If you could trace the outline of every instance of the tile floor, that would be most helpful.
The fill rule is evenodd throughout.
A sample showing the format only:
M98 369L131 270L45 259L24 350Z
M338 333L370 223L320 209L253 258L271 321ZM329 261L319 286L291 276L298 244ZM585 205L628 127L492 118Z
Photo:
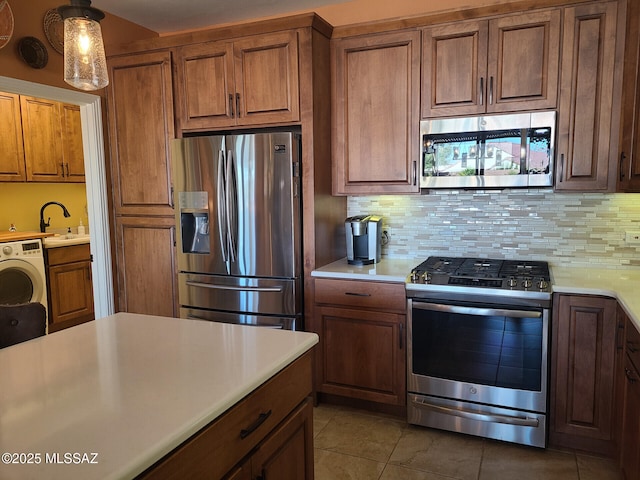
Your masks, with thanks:
M553 480L622 480L614 462L605 459L584 455L551 450L544 450L431 429L408 425L400 419L342 407L320 404L314 411L315 474L316 480Z

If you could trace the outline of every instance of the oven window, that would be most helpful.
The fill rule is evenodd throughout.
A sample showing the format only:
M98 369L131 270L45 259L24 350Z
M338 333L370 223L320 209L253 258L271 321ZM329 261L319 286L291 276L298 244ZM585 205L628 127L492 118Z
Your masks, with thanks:
M518 318L506 316L486 316L421 310L413 308L412 313L412 349L413 374L485 385L533 391L541 391L542 374L543 318Z

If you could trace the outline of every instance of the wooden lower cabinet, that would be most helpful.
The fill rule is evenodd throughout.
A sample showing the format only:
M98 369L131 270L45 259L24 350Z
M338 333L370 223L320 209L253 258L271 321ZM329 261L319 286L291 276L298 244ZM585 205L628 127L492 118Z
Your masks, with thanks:
M315 288L316 301L315 321L319 329L320 343L318 374L318 390L323 393L367 401L399 406L406 406L406 303L403 285L377 282L316 279Z
M624 399L621 446L621 464L624 480L640 480L640 334L633 324L627 318L626 331L625 354L625 361L621 372L624 376Z
M120 311L173 317L177 316L177 283L175 265L175 217L132 217L124 216L116 218L116 242L118 285L118 306Z
M92 260L89 243L69 246L46 249L46 262L49 311L48 309L49 323L48 332L53 332L95 319L91 264Z
M555 294L552 339L550 422L549 444L553 447L571 448L614 457L616 448L615 409L616 339L617 329L616 312L616 300L604 297Z
M310 396L312 388L311 371L311 355L309 351L265 383L137 478L148 480L190 479L225 480L314 480L313 446L313 408Z

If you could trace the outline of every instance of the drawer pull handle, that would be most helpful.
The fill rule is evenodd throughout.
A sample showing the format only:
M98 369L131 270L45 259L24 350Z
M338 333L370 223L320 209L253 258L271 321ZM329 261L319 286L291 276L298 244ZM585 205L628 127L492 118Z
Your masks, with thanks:
M370 297L371 295L372 294L365 293L349 292L345 292L345 295L361 297Z
M240 438L243 439L247 437L256 430L259 426L263 424L271 414L272 410L267 411L269 412L264 413L260 413L256 421L247 428L241 430L240 434Z

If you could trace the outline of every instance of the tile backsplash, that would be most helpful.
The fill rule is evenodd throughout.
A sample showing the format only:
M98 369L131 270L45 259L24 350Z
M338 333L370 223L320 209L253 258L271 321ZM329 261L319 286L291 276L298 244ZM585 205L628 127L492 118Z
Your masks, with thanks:
M640 266L640 245L625 243L625 231L640 231L640 194L556 193L551 189L521 190L496 191L432 191L422 196L381 196L349 197L348 202L348 215L377 214L384 216L383 224L389 228L390 242L383 249L383 254L394 256L426 257L432 255L468 256L546 260L553 265L617 268Z

